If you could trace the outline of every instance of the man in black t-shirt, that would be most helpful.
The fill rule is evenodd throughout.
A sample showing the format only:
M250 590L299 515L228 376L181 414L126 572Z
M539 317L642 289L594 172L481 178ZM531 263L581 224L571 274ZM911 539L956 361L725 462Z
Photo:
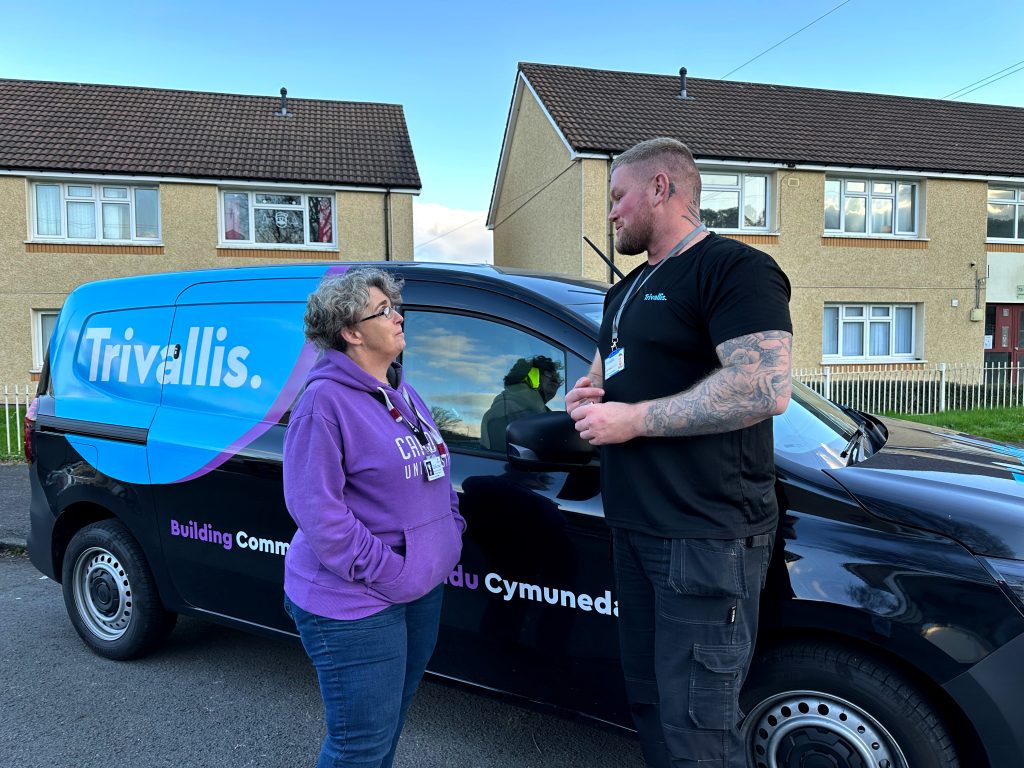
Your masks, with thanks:
M739 737L738 694L748 670L756 637L758 609L778 517L774 488L772 416L784 412L789 400L792 327L789 312L790 282L771 257L748 246L710 234L699 221L700 177L688 148L676 140L664 138L642 142L616 158L612 165L610 218L616 229L616 248L627 256L647 252L647 261L608 291L597 353L590 371L565 397L580 436L602 449L602 488L606 516L613 535L622 661L632 711L648 766L700 766L704 768L746 768L747 756Z

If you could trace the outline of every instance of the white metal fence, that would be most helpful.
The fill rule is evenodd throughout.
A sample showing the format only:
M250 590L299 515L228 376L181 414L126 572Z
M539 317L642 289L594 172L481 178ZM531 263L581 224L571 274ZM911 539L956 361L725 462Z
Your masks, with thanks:
M22 454L23 430L23 421L26 410L35 392L35 384L25 384L23 385L3 385L3 409L5 417L3 427L0 431L0 457L7 457L16 456Z
M941 411L1024 406L1024 367L1005 364L968 365L940 363L922 367L895 366L829 367L794 370L794 377L835 402L868 412L932 413Z

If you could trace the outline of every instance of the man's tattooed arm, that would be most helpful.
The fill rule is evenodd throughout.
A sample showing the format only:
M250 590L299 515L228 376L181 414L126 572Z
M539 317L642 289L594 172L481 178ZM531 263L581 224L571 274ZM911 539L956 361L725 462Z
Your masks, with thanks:
M642 434L649 436L674 436L722 433L750 426L784 411L789 402L791 390L791 334L783 331L766 331L730 339L715 348L722 367L686 391L675 395L641 404L644 408Z

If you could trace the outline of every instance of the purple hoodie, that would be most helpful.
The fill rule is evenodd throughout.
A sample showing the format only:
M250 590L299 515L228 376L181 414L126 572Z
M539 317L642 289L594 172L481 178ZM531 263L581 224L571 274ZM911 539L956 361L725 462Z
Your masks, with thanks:
M451 485L448 449L440 442L445 477L428 482L423 462L440 440L426 405L410 386L400 381L397 390L381 383L341 352L329 349L310 371L305 389L292 410L284 442L284 494L289 512L298 526L285 559L285 592L296 605L311 613L342 620L362 618L394 605L418 599L446 579L459 560L465 521L457 512L458 498ZM402 392L408 393L423 420L430 446L422 448L407 424L417 421ZM398 424L383 403L373 396L381 386L405 420Z

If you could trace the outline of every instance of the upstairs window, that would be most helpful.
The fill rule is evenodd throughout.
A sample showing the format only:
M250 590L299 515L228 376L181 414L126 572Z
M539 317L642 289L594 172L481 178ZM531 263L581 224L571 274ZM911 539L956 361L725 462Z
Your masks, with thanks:
M918 232L918 202L919 186L916 182L888 179L842 179L828 178L825 182L824 209L824 229L826 233L884 236L916 236Z
M335 200L333 194L311 194L270 191L241 191L233 190L221 192L221 242L235 245L328 247L335 245Z
M988 190L987 217L987 236L991 238L1024 240L1024 188L1004 186L998 187L990 186Z
M911 304L826 304L824 308L822 346L823 358L841 358L851 360L871 362L877 360L916 359L917 307Z
M33 237L41 239L60 239L76 241L121 242L156 242L160 237L159 193L157 187L75 183L38 182L33 185L32 205Z
M735 172L701 172L701 186L700 219L709 229L716 230L752 231L763 232L768 230L768 175Z

